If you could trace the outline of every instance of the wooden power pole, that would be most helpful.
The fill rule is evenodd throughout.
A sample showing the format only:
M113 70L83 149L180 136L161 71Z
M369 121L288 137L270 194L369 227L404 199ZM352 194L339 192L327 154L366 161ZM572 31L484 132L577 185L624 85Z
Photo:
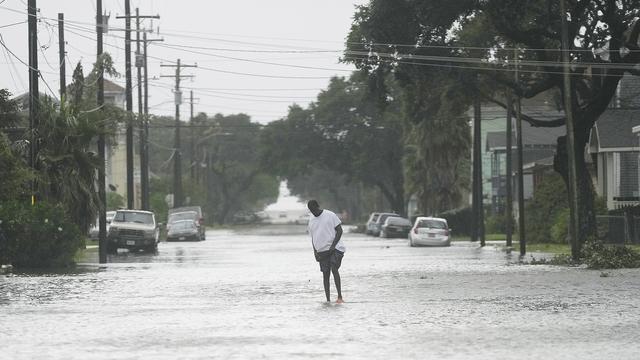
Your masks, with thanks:
M512 182L513 180L512 175L513 171L512 166L512 145L513 133L512 129L513 107L513 99L510 91L507 91L506 95L507 99L507 112L506 135L506 198L505 209L506 231L506 247L512 247L512 240L513 226L512 222L513 216L513 199Z
M66 92L66 74L65 53L64 26L64 13L58 13L58 26L59 48L59 61L60 83L60 93L61 101L64 101L65 96Z
M37 7L36 0L28 0L28 54L29 76L29 123L31 132L30 143L30 165L33 170L37 170L38 164L37 160L39 149L39 136L38 132L39 122L39 81L38 58L37 21ZM31 202L33 206L36 202L37 184L35 180L31 181Z
M516 129L517 151L517 180L518 212L518 229L519 239L520 255L524 256L526 253L525 214L524 204L523 157L523 142L522 129L521 106L521 100L519 96L516 99ZM516 66L515 73L515 77L516 85L519 81L519 77L518 52L516 48L514 57Z
M141 206L143 210L150 210L149 197L149 176L147 140L148 132L148 127L146 114L143 99L143 89L144 91L144 97L148 96L147 77L145 76L145 81L144 90L142 83L142 71L144 67L145 74L147 73L147 45L147 41L163 41L160 39L153 39L147 40L145 30L143 40L140 39L141 27L141 19L149 18L154 19L160 19L159 15L140 15L137 7L135 17L136 21L136 59L135 63L137 70L137 75L139 134L139 142L140 146L139 151L140 156ZM141 42L144 42L144 55L141 51Z
M188 77L193 77L193 75L182 75L181 72L182 68L189 67L197 67L197 65L183 65L179 58L174 66L172 63L171 65L161 64L161 67L175 67L175 75L161 75L161 77L170 77L175 78L175 88L174 92L175 102L175 129L174 152L173 158L174 162L173 191L173 207L179 207L183 205L182 169L181 158L181 141L180 130L181 126L180 119L180 106L182 102L182 93L180 89L180 79Z
M98 235L99 247L99 263L107 263L107 257L106 219L106 183L105 168L106 164L105 143L105 138L104 133L102 130L99 135L97 143L98 151L98 156L100 163L98 170L98 186L99 208L98 225L99 231ZM97 54L98 73L97 80L97 104L101 112L103 111L102 107L104 103L104 69L102 64L104 23L102 13L102 0L97 0L96 9Z
M579 228L579 220L578 216L579 206L579 201L577 193L577 183L576 156L583 156L582 153L576 155L573 112L572 105L572 87L570 74L569 53L570 48L569 44L565 4L565 0L560 0L561 21L561 34L564 89L564 99L563 99L566 117L566 142L568 158L569 186L570 229L571 247L572 258L577 262L580 256L581 234Z

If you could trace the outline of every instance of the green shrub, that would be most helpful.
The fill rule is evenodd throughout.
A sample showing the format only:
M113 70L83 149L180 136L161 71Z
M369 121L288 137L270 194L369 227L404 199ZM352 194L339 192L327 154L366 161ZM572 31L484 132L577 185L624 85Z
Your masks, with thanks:
M469 207L460 209L450 210L437 215L439 217L446 219L449 227L451 228L455 235L471 235L472 231L473 218L472 213L472 209Z
M600 241L591 239L585 243L582 254L583 256L583 261L590 269L607 269L630 268L636 268L640 267L640 253L626 246L620 246L606 245Z
M503 214L497 214L487 217L485 224L486 224L486 234L505 234L507 231L507 226L508 222L507 217ZM511 224L514 231L516 230L515 220L511 217Z
M555 220L551 229L551 239L553 243L566 244L568 243L567 237L568 237L570 211L567 207L558 211L556 215Z
M125 198L121 195L115 192L107 192L106 195L107 201L107 205L106 209L109 211L110 210L116 210L121 209L125 207Z
M551 230L558 216L559 212L568 207L568 197L565 184L561 176L556 173L549 173L535 190L533 197L526 205L525 210L525 225L527 237L527 241L531 243L545 243L552 242L552 238Z
M0 205L0 229L5 236L0 238L0 263L11 264L16 268L42 268L65 267L72 265L74 256L78 250L84 245L84 238L78 228L65 213L61 205L51 205L44 202L40 202L33 206L26 202L7 202Z

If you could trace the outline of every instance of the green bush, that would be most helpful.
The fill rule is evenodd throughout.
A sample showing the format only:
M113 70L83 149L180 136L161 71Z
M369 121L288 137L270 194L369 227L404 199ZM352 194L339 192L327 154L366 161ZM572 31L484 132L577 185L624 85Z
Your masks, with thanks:
M630 268L636 268L640 267L640 253L626 246L620 246L606 245L600 241L591 239L592 240L587 241L583 249L583 261L590 269L607 269Z
M551 229L551 238L552 242L562 244L568 244L568 238L569 222L570 212L568 208L565 208L558 211L556 215L555 220Z
M557 219L560 212L568 206L566 186L561 176L556 173L549 173L535 190L533 197L526 205L525 212L525 225L527 237L527 241L531 243L546 243L554 241L551 230Z
M78 250L84 246L84 238L78 228L65 213L61 205L52 205L42 202L32 206L27 202L7 202L0 205L0 230L4 236L0 236L0 263L11 264L16 268L45 268L66 267L72 265L74 256Z
M125 207L125 198L121 195L115 192L108 192L106 193L107 201L107 206L106 208L108 211L121 209Z
M447 220L448 225L455 235L471 235L472 231L473 218L472 213L472 209L469 207L461 209L450 210L437 215L437 217L443 218Z
M497 214L487 217L485 222L486 226L486 234L505 234L507 230L507 226L508 222L507 217L503 214ZM512 228L514 231L516 230L515 221L512 217L511 219Z

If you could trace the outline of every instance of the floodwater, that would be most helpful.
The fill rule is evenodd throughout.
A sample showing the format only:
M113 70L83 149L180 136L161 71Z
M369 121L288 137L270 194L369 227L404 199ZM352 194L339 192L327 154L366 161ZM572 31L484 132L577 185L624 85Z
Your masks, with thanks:
M345 359L640 359L640 270L611 270L605 278L601 272L577 268L523 265L494 247L479 248L476 244L455 243L449 248L410 248L403 239L386 240L345 233L347 250L341 270L345 305L323 303L322 276L314 260L309 238L297 228L270 227L242 233L227 231L209 231L205 242L187 243L161 243L157 255L120 253L105 266L98 266L91 257L73 273L0 275L0 359L296 359L319 358ZM332 298L337 297L332 283Z

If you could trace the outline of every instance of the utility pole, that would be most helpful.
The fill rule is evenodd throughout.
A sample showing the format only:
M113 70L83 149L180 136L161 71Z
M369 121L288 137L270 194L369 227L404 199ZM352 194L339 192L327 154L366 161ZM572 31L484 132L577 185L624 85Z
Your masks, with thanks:
M156 41L165 41L162 39L147 39L147 34L146 30L143 34L143 53L144 101L143 110L144 114L143 118L144 140L143 145L141 146L143 154L141 154L141 175L142 207L146 210L150 209L149 198L149 152L148 148L149 128L148 85L148 66L147 62L148 54L148 43Z
M159 15L147 16L141 16L136 8L136 15L132 16L130 10L130 0L125 0L125 15L115 17L119 19L125 19L125 47L126 101L126 108L128 116L126 135L127 169L127 205L131 210L134 206L134 171L133 132L132 116L133 108L131 61L131 19L136 18L136 40L137 46L136 57L136 61L138 85L138 111L139 120L143 112L142 100L141 75L142 61L147 62L140 54L140 19L145 18L159 18ZM144 195L149 193L147 188L148 184L142 181L146 175L148 180L148 173L143 170L146 159L148 153L145 148L146 138L145 129L140 129L141 190L142 208L148 207L148 198Z
M143 92L141 81L142 81L142 63L144 60L141 53L140 42L140 21L139 8L136 8L136 54L135 61L137 72L138 107L139 141L140 148L139 149L140 169L141 189L140 187L141 195L141 209L145 210L149 210L148 199L144 198L148 191L146 188L149 184L144 181L145 176L148 180L148 173L144 166L147 162L145 149L146 143L145 129L143 125L144 120L142 96Z
M474 161L475 175L475 179L474 183L476 187L475 191L476 207L476 213L474 226L478 229L476 234L480 241L481 246L485 246L484 221L483 191L482 174L481 138L481 104L477 97L474 101Z
M477 182L478 178L477 174L479 169L478 165L477 155L479 151L480 136L479 125L474 115L473 123L473 133L472 156L472 217L471 240L473 242L478 241L479 230L477 225L479 217L478 206L478 184ZM474 108L474 114L475 116L475 112L476 101L475 99L473 104Z
M126 168L127 190L127 209L134 209L134 176L133 171L134 167L133 140L132 111L133 111L131 61L131 25L130 0L125 0L125 16L116 16L117 19L125 18L125 66L126 88L126 107L127 115L126 138Z
M38 169L37 160L39 149L39 135L37 131L39 126L39 81L38 58L37 23L37 9L36 0L28 0L28 41L29 85L29 122L31 131L30 152L30 163L32 170ZM37 184L35 180L31 181L31 200L33 206L36 202Z
M144 210L149 210L149 182L147 141L148 129L147 122L143 107L142 67L146 71L146 63L147 59L146 52L146 30L143 40L145 47L145 55L142 54L140 45L141 41L140 37L141 29L141 19L148 18L158 19L160 15L140 16L138 7L136 10L136 63L137 73L138 95L138 116L140 128L139 130L140 154L140 167L141 189L141 208ZM149 90L145 82L145 91Z
M181 159L180 118L180 106L182 102L182 94L180 88L180 78L193 77L193 75L181 75L181 69L185 67L197 67L197 65L182 65L180 59L177 59L177 63L174 65L169 65L161 64L161 67L176 67L175 75L161 75L161 77L174 77L176 82L174 94L175 98L175 130L174 153L174 166L173 189L173 207L178 207L182 206L183 198Z
M98 221L99 229L99 263L103 264L107 262L106 222L106 200L105 167L106 163L105 146L105 138L104 133L102 130L99 135L97 144L98 148L98 156L100 163L98 167L98 182L99 214ZM103 110L102 107L104 103L104 68L102 63L103 43L103 30L104 25L102 13L102 0L97 0L96 9L97 54L98 73L97 82L97 104L102 114Z
M583 156L582 153L576 155L574 125L572 104L572 87L570 75L569 54L569 44L565 4L565 0L560 0L561 22L561 34L563 71L564 89L564 105L566 117L566 142L568 158L569 182L570 233L572 258L576 261L579 260L580 254L581 237L578 214L579 206L576 164L576 156Z
M517 186L518 194L517 192L518 200L518 228L520 251L520 255L524 256L526 253L525 216L524 202L523 159L523 146L522 129L521 106L521 100L519 96L516 99L516 108L517 116L516 123L517 155ZM515 56L515 60L516 68L515 75L516 85L519 81L518 52L516 49Z
M513 102L511 91L506 91L507 113L506 136L506 201L505 208L506 230L506 247L512 247L512 240L513 226L512 222L513 216L513 201L512 180L513 182L512 173L513 172L512 165L512 143L513 133L512 128L513 108L512 110Z
M65 52L64 27L64 13L58 13L58 25L59 47L59 57L60 79L60 93L61 99L63 102L66 92L66 75Z
M192 181L197 182L197 177L196 173L197 167L195 162L196 160L195 152L196 150L195 140L194 121L194 100L200 100L193 97L193 90L190 90L190 140L191 138L190 145L190 155L189 159L190 167L190 175Z

